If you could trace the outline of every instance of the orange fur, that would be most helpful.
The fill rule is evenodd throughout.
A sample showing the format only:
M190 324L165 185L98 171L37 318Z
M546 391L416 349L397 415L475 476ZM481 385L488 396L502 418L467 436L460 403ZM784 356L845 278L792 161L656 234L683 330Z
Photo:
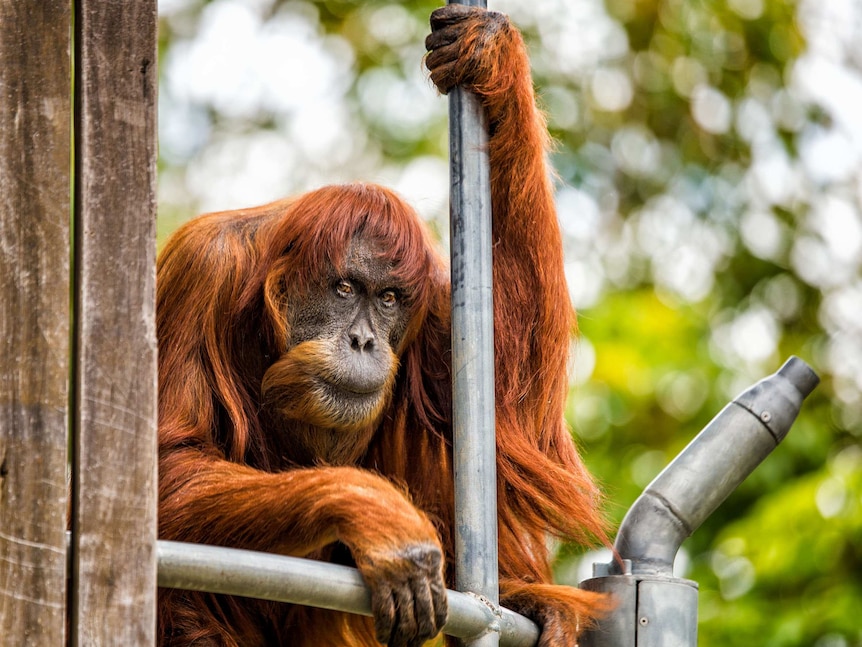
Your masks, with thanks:
M445 267L414 212L392 192L371 184L328 187L291 199L251 209L213 214L192 221L177 232L160 256L158 273L160 537L330 559L345 560L341 542L368 579L403 567L396 557L401 546L420 541L441 544L452 559L451 393L449 287ZM598 512L599 494L579 458L563 418L567 357L576 322L565 285L561 241L545 157L549 140L543 118L536 108L525 49L517 32L506 20L485 31L479 13L467 19L457 67L444 69L428 58L433 80L444 89L461 82L480 96L489 116L494 249L496 386L501 600L544 625L543 646L571 644L580 629L605 608L605 600L584 591L552 585L546 535L582 542L606 541L604 522ZM303 400L304 369L327 360L327 349L312 342L289 349L285 308L328 268L342 264L351 241L359 233L385 243L386 256L404 285L410 318L387 393L362 426L333 432L344 448L333 465L297 464L290 435L337 424L337 414ZM370 620L306 608L187 592L163 591L159 609L162 645L375 645ZM304 420L308 428L274 428L259 414L264 401L276 401Z

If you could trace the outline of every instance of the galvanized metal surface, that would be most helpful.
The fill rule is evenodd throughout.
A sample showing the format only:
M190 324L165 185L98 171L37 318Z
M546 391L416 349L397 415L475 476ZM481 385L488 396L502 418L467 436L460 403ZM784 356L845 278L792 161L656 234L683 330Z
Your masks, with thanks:
M498 576L494 385L491 213L487 121L482 107L476 97L456 87L449 95L450 129L450 194L453 409L454 438L456 589L482 595L494 605L499 599ZM499 643L497 633L492 632L468 643L475 647L491 647ZM485 2L468 0L460 3L485 7Z
M695 647L697 639L697 584L689 580L653 575L635 575L627 574L592 578L582 583L582 588L612 595L617 604L612 614L601 622L595 630L586 633L580 640L580 647Z
M237 549L160 540L157 545L159 586L251 597L289 603L302 604L371 616L370 594L357 569L323 562ZM472 595L448 591L449 619L443 632L468 641L493 628L492 635L499 636L500 645L512 647L532 647L538 639L539 631L533 622L509 610L491 606Z
M621 525L615 544L621 561L595 565L596 576L580 584L583 589L613 594L619 603L614 611L581 639L581 647L695 647L697 643L697 583L672 577L673 561L681 544L785 437L799 412L802 402L818 384L819 379L812 369L800 359L792 356L779 371L749 388L723 409L663 472L647 488L630 509Z
M613 597L615 604L613 611L599 622L594 629L585 633L579 640L579 647L635 647L637 603L637 580L629 574L627 575L611 575L592 578L581 583L580 587L589 591L608 594Z
M697 605L698 601L697 588L693 582L686 580L643 578L638 583L636 622L637 637L635 644L639 647L694 647L697 643Z
M664 471L659 474L629 510L620 527L615 544L621 558L632 560L632 573L653 573L672 576L673 562L679 547L776 446L786 435L799 412L803 400L820 380L809 366L797 357L791 357L779 371L752 386L724 408Z

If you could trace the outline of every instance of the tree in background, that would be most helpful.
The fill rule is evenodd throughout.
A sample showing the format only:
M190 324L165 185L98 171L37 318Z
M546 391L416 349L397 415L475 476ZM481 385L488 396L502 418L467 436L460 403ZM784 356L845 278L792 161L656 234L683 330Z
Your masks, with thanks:
M700 644L839 647L862 646L862 163L862 6L852 0L533 0L498 0L491 7L510 14L531 45L535 79L557 141L558 206L565 237L569 277L581 329L570 398L572 426L592 470L607 487L610 514L618 521L646 484L737 393L796 353L813 365L823 379L786 440L682 548L680 574L700 582ZM446 102L435 95L420 66L428 15L437 3L250 0L162 0L162 41L160 235L199 211L256 204L332 181L366 179L391 185L410 199L445 239L447 227ZM576 584L579 555L561 546L559 576Z

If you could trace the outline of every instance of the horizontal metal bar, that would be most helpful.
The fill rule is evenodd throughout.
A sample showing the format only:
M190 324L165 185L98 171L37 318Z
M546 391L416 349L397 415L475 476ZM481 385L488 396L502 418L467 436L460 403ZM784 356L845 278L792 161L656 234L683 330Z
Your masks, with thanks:
M157 544L158 586L242 596L317 607L371 616L370 594L358 571L354 568L312 560L223 547L159 540ZM472 639L489 631L500 632L500 645L511 647L533 647L538 640L539 630L532 621L507 609L492 605L476 596L448 590L449 619L443 629L443 633L463 639Z

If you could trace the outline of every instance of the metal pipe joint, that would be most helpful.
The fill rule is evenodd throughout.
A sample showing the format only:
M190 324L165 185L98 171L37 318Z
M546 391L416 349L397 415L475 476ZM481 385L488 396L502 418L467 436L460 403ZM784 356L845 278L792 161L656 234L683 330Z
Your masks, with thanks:
M815 372L799 358L791 357L776 373L751 386L723 409L698 435L648 486L628 511L619 529L615 544L618 561L595 565L595 577L580 584L583 589L612 593L619 604L613 613L582 641L582 647L656 647L660 646L695 647L696 641L697 584L673 577L673 562L682 542L692 534L785 437L798 414L803 401L820 381Z

